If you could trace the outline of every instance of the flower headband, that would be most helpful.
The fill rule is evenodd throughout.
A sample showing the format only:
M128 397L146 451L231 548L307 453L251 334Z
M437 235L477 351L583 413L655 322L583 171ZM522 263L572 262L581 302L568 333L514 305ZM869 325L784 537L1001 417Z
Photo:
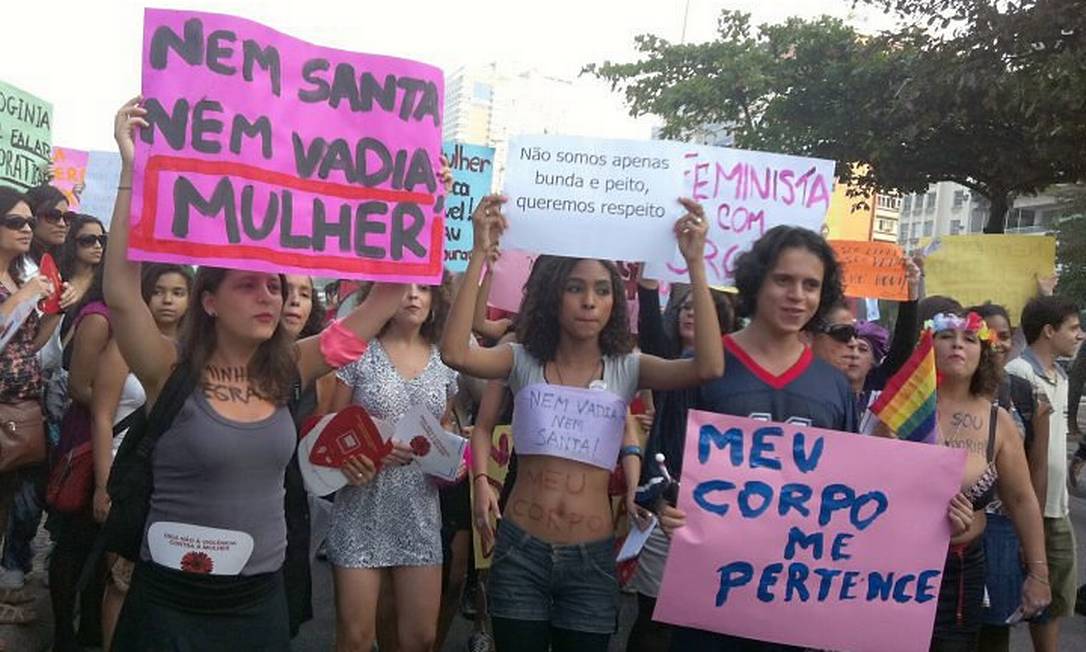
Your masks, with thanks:
M964 317L951 313L938 313L930 320L925 323L925 328L929 329L934 333L950 330L960 330L975 333L979 340L990 342L993 338L993 334L982 317L975 312L970 312Z

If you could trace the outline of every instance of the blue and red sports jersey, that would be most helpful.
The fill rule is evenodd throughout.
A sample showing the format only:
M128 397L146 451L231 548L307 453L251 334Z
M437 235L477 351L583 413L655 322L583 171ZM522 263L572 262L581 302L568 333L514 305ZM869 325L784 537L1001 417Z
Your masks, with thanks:
M808 347L793 366L781 374L775 376L764 369L736 344L730 336L724 336L725 372L723 376L700 387L695 402L697 408L706 411L778 422L794 423L848 432L856 432L858 427L855 402L846 378L840 371L812 354Z

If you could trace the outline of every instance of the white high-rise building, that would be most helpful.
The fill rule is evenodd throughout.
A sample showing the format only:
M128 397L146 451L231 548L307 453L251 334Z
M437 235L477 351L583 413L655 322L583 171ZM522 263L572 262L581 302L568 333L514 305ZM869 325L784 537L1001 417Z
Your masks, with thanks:
M987 199L966 187L953 182L943 181L929 186L926 192L902 196L899 223L898 243L907 249L917 249L923 239L947 235L982 233L988 218L989 206ZM1014 200L1007 216L1006 234L1043 234L1052 229L1060 216L1066 213L1054 195L1044 192L1032 197L1019 197Z
M552 134L623 138L649 138L651 129L644 120L639 121L629 117L619 95L610 91L609 85L592 78L565 79L547 75L533 69L519 69L496 62L480 66L461 66L447 76L445 106L445 140L496 147L496 177L500 177L504 164L506 147L509 137L519 135Z

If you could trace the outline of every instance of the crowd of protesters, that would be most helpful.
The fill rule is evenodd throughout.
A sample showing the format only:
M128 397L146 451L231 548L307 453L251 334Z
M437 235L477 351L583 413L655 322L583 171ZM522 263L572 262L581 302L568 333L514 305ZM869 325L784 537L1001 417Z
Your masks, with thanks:
M792 650L789 646L662 624L651 619L673 535L687 520L662 477L681 481L687 409L889 437L868 409L913 351L923 328L932 332L937 372L938 443L968 452L959 492L945 509L951 530L930 649L1007 651L1011 621L1027 620L1036 651L1055 652L1062 622L1075 612L1077 570L1068 494L1086 460L1086 442L1069 457L1068 443L1082 438L1077 416L1086 373L1078 305L1059 296L1037 295L1015 316L992 302L966 309L952 297L924 297L923 259L907 260L908 300L897 305L894 330L855 318L832 247L816 233L788 225L771 229L736 261L734 293L709 288L703 263L707 223L702 206L686 198L674 230L691 282L671 287L664 307L658 282L639 277L637 324L629 323L625 282L613 261L542 256L534 263L518 314L488 320L487 294L506 223L501 195L486 196L474 212L474 244L466 272L437 286L365 283L344 306L328 305L313 278L231 269L131 262L127 255L135 131L148 126L137 99L119 110L114 128L123 166L107 234L102 217L71 212L63 193L47 184L24 192L0 186L0 422L6 430L0 462L0 526L5 528L0 574L0 625L38 621L26 583L42 518L52 541L47 564L56 650L285 650L312 613L310 508L297 455L299 432L309 419L357 404L376 420L393 423L417 405L471 443L460 480L442 484L420 471L411 448L399 442L380 465L360 455L342 465L347 485L331 497L331 526L322 553L333 567L336 650L440 650L463 596L485 586L485 600L463 599L465 612L488 624L497 650L607 651L618 622L620 579L615 560L616 514L626 514L631 528L655 524L624 589L637 594L637 613L627 650ZM606 459L590 463L537 446L525 433L544 416L526 394L542 385L573 394L586 391L615 409L598 422ZM210 574L198 561L169 559L152 540L196 527L252 542L231 572ZM494 427L512 423L513 462L502 493L487 473ZM490 571L477 573L469 550L473 529L492 552ZM1012 322L1019 324L1025 347L1014 347ZM45 271L45 256L56 263L61 280Z

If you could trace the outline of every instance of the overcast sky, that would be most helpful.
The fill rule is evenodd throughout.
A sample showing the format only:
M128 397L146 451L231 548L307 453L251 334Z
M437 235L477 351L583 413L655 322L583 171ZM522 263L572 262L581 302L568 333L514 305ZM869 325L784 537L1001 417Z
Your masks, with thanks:
M682 29L684 10L688 3L687 41L712 39L720 9L729 8L752 12L755 23L778 22L793 14L808 17L824 13L848 19L859 28L873 30L890 26L886 17L864 8L853 13L850 0L808 0L784 2L761 0L512 0L396 0L387 3L371 0L163 0L150 6L221 12L249 18L285 33L320 45L418 59L450 70L461 64L507 61L563 77L574 77L585 63L607 60L625 61L633 57L633 36L647 31L678 42ZM111 127L114 110L139 91L139 63L143 2L131 0L4 0L4 54L0 59L0 78L54 103L54 144L83 149L113 149ZM617 120L626 119L618 97L613 102Z

